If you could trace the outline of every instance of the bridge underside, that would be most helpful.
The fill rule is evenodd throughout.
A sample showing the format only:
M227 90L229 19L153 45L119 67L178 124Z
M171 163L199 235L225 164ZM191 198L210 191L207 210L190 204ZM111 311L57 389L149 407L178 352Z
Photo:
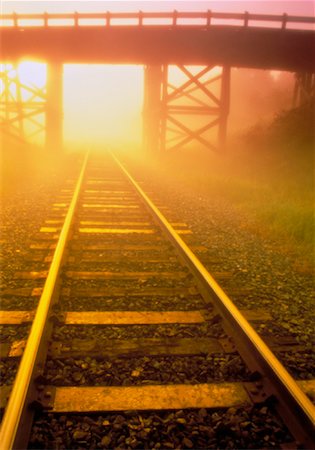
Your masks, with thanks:
M63 109L62 100L62 65L68 63L137 64L145 66L144 106L143 111L143 145L146 150L156 152L180 148L185 144L197 143L213 150L224 149L230 98L230 67L283 70L301 73L297 78L295 100L295 105L314 95L315 58L310 57L315 50L315 32L304 30L227 26L212 27L182 27L134 26L130 27L114 26L92 27L88 26L54 27L50 26L30 27L13 26L0 29L2 62L14 64L23 59L48 62L47 86L42 90L22 85L16 76L10 76L5 68L1 73L0 106L0 130L24 139L26 135L25 121L32 122L33 133L45 132L46 148L53 151L62 148ZM170 65L176 66L185 79L180 86L171 82L168 69ZM191 66L199 66L195 71Z
M1 30L1 57L3 61L12 61L24 58L46 61L56 60L65 63L87 63L158 65L214 65L236 67L294 71L315 71L315 59L309 56L314 54L315 42L315 33L311 31L301 30L227 26L218 26L205 29L201 27L160 27L156 26L134 27L119 26L107 27L59 27L9 27Z

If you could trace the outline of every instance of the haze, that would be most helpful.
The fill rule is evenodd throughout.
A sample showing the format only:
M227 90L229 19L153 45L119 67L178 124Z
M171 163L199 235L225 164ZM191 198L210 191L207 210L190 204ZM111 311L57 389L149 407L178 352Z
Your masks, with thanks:
M143 66L73 65L65 64L63 78L64 138L65 146L109 143L116 146L128 144L141 145L143 90ZM186 11L211 9L215 11L244 12L279 14L314 15L314 3L310 1L261 1L257 2L241 1L218 1L214 2L204 1L142 1L80 2L72 1L64 2L60 1L48 2L37 1L27 2L2 1L2 13L45 12L103 12L107 10L114 11L147 11L186 10ZM291 106L294 79L292 74L277 72L233 69L232 73L231 94L231 109L229 119L229 132L233 134L258 122L267 121L276 113ZM45 83L46 65L40 61L31 63L23 61L19 67L19 75L26 84L41 86ZM170 69L176 84L176 69Z

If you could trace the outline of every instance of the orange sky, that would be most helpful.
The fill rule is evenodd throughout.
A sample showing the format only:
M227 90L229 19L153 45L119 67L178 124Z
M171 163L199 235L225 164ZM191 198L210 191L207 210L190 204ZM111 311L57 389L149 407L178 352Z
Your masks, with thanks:
M69 143L122 143L130 143L141 144L141 119L143 95L143 66L64 65L64 131L65 141ZM314 1L308 1L196 1L89 1L22 1L0 0L2 13L9 13L14 11L18 13L29 12L57 12L114 11L161 10L165 11L174 9L190 11L211 9L215 11L242 12L246 11L260 13L280 14L285 13L299 15L314 15ZM24 67L21 66L21 76L33 83L41 84L46 70L44 64L30 65L24 63Z

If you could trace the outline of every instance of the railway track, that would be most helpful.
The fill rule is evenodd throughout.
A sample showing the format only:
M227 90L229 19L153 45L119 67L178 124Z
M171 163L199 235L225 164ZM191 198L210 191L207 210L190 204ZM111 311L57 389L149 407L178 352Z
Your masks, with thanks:
M234 430L229 438L236 448L246 447L246 438L258 440L253 444L275 448L281 444L297 448L312 448L314 409L306 394L312 389L313 382L295 382L255 332L247 320L255 320L253 312L238 310L193 253L203 248L188 247L181 238L181 234L189 240L190 231L184 223L169 223L117 159L110 155L86 157L73 194L70 182L41 231L42 241L33 245L32 263L36 264L37 270L21 271L15 275L19 281L46 280L44 287L16 287L6 294L40 297L37 311L1 311L1 324L32 324L28 339L15 340L1 349L2 358L15 361L23 355L14 385L8 387L8 399L1 429L1 448L156 448L154 433L160 434L158 448L216 448L215 434L227 432L228 426ZM278 431L272 435L271 444L259 431L251 437L248 430L254 420L252 411L260 412L259 422L277 423ZM242 432L235 432L236 415L242 418ZM228 411L229 425L222 419L220 411ZM290 432L283 432L277 417L282 419ZM123 428L128 421L128 433Z

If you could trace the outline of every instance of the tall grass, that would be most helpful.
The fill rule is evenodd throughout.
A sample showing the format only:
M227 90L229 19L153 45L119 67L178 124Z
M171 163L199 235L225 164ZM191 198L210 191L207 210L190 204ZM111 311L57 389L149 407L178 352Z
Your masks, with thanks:
M193 148L165 156L158 167L166 173L171 174L178 187L186 189L198 196L208 197L230 204L232 208L244 213L250 227L259 233L280 239L309 257L313 257L314 233L314 175L313 152L313 135L302 128L300 137L298 127L290 131L291 135L289 140L287 133L292 122L292 113L288 113L288 120L284 113L270 125L268 130L260 130L261 135L255 136L251 131L249 143L244 137L236 139L231 144L226 155L214 155L199 148ZM299 120L298 112L294 111L293 118Z

